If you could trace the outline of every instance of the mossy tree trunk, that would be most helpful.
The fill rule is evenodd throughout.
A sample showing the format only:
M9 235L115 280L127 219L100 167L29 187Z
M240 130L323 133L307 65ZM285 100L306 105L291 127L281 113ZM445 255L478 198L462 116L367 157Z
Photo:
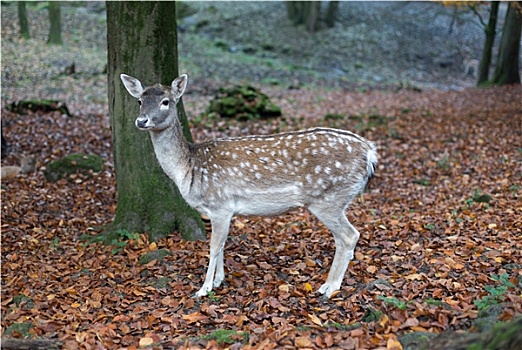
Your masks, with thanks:
M108 76L109 104L111 119L114 158L116 173L118 206L111 230L125 229L130 232L147 232L153 241L178 229L185 239L205 239L205 230L199 214L185 203L174 183L165 175L155 157L149 133L138 130L134 123L139 111L137 101L127 93L120 79L120 73L126 73L138 78L147 86L159 82L168 86L178 76L177 47L177 29L174 2L131 2L107 1ZM187 120L181 101L178 107L181 122L184 128L185 137L191 141Z
M522 2L518 1L509 3L503 30L494 76L492 82L499 85L512 84L516 83L520 84L519 63L520 44L522 25Z
M30 35L28 21L27 15L26 4L24 1L18 1L17 5L18 7L18 16L20 31L20 36L25 39L29 39Z
M489 77L489 68L491 64L492 51L494 43L496 32L497 18L500 1L492 1L491 6L490 15L488 23L485 28L485 35L486 35L479 68L477 85L483 84L488 81Z
M49 1L48 6L50 25L50 29L47 44L62 45L61 26L61 11L60 7L61 5L59 1Z

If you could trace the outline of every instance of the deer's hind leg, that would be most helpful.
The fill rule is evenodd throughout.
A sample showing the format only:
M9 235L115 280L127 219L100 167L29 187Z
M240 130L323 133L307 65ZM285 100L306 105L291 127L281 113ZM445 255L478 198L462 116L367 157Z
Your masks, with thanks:
M331 203L325 206L323 202L322 205L312 205L308 208L333 234L336 248L334 257L326 282L319 288L318 292L329 298L333 292L339 289L343 279L349 263L353 258L354 250L360 235L359 233L348 220L345 213L345 208L332 208Z

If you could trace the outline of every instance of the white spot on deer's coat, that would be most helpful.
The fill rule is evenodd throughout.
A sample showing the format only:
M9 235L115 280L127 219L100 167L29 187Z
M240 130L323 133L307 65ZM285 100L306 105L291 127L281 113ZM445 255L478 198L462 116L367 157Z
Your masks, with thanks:
M312 176L311 174L307 174L306 177L307 182L311 184L312 182Z
M319 165L317 165L314 170L316 174L319 174L321 171L322 167Z
M261 173L257 173L256 171L255 176L256 179L261 179L262 177Z
M335 167L337 168L341 168L342 166L341 162L337 161L335 163Z

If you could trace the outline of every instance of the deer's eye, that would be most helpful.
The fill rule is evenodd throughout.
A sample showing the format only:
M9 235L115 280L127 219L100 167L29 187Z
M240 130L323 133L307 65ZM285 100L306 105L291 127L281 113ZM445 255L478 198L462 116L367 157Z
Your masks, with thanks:
M138 100L138 105L141 106L142 104L141 100Z
M167 106L169 105L169 100L163 100L162 103L162 105Z

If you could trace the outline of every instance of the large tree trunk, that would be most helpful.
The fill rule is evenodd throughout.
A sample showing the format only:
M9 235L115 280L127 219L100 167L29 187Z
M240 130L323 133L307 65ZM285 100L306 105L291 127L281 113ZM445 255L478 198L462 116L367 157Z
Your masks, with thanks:
M205 239L205 230L199 214L184 201L174 183L165 175L155 157L149 134L138 130L135 126L134 122L139 113L138 104L126 91L120 79L120 73L126 73L139 78L147 85L157 83L168 85L178 76L177 33L174 2L129 2L107 1L108 67L109 103L113 140L113 148L116 173L118 204L112 230L125 229L131 232L148 232L151 239L155 240L168 234L177 229L185 239ZM179 116L187 139L192 140L181 101L178 106Z
M520 43L522 26L522 2L514 2L509 3L503 30L501 42L493 80L493 84L503 85L507 84L520 83L519 62Z
M488 81L489 77L489 70L491 63L492 51L494 43L496 32L497 18L500 1L493 1L491 4L490 17L487 25L485 28L485 35L486 35L479 68L477 85L483 84Z
M50 44L62 45L61 28L61 18L60 1L49 1L48 5L50 25L50 29L47 43Z
M20 29L20 36L25 39L29 39L30 37L28 21L26 7L26 3L23 1L18 1L18 17Z

